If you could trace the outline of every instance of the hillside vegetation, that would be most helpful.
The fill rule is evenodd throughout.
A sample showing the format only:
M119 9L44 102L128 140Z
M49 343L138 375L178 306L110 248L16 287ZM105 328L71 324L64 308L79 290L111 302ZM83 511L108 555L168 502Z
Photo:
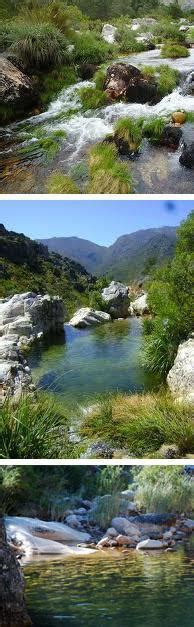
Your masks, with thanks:
M89 290L95 282L94 278L79 264L65 257L62 258L59 254L49 252L47 247L34 241L22 234L18 234L12 231L7 231L2 224L0 227L0 297L10 296L16 293L30 291L43 294L58 295L63 298L69 316L73 313L76 308L88 304Z

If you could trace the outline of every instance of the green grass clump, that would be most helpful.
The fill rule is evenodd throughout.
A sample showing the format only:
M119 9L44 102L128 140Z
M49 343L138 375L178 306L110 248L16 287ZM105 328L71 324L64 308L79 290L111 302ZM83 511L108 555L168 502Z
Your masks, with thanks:
M0 51L10 47L12 52L24 63L27 68L41 69L48 68L61 64L64 58L67 44L66 40L60 31L53 24L27 24L14 21L1 26L0 31Z
M10 401L6 401L0 411L1 416L0 425L0 457L4 459L7 458L45 458L60 457L68 451L67 438L67 419L65 413L60 406L57 406L56 398L52 400L47 394L39 393L36 399L33 399L28 395L21 397L19 403L15 405Z
M184 45L185 43L185 33L178 30L178 28L177 24L172 24L165 22L163 23L157 24L154 28L154 34L157 39L158 43L163 43L164 40L171 41L172 43L179 44L177 43Z
M67 87L76 83L78 79L76 68L70 65L65 64L61 64L55 68L50 70L39 77L40 101L45 106L49 104L51 100L57 96L61 90ZM67 113L62 115L67 117Z
M126 395L120 394L102 399L100 406L90 416L85 418L81 428L81 434L85 437L100 439L110 443L114 446L127 448L130 453L138 457L149 456L153 456L163 444L172 444L177 445L181 456L194 452L194 431L193 410L190 405L176 403L169 394L161 392L157 394L133 395Z
M149 119L145 122L144 121L143 130L143 135L149 139L153 144L159 142L165 126L166 126L167 122L166 118L160 117L157 117Z
M100 194L129 194L133 192L132 185L132 180L131 175L126 164L118 162L115 162L111 169L106 168L102 169L98 169L92 179L87 189L87 193L95 194L99 193Z
M103 142L105 143L99 143L90 149L89 156L89 173L92 177L96 172L97 170L105 168L111 169L113 167L117 157L117 149L114 143L109 143Z
M178 84L179 74L178 70L171 68L166 64L161 64L159 67L147 66L142 67L142 71L145 76L151 77L155 77L157 83L159 96L163 97L172 92Z
M162 46L161 51L161 57L166 58L175 58L188 57L190 54L189 49L184 46L177 43L173 43L172 41L168 41Z
M112 519L117 515L118 515L120 502L121 499L119 493L114 493L112 494L108 494L101 496L96 497L93 508L90 512L90 516L89 517L91 521L99 525L103 530L107 529L110 524Z
M168 513L175 512L180 514L184 512L192 512L194 504L194 497L193 484L189 477L184 475L181 466L158 466L146 467L133 468L135 496L135 500L138 509L142 509L147 512Z
M96 89L102 91L104 87L105 77L106 73L104 69L100 67L94 75L93 79L95 83L96 87Z
M112 44L107 44L102 38L98 37L91 32L86 32L88 33L77 34L73 40L74 46L73 57L75 64L85 64L87 63L97 65L104 63L106 59L113 57L114 47Z
M194 112L186 112L186 122L190 123L194 123Z
M117 39L119 50L119 52L123 53L132 53L144 51L146 48L145 44L142 42L137 42L136 39L136 33L135 33L124 26L118 29L117 34Z
M96 109L106 105L108 101L107 97L105 93L99 90L94 87L90 86L91 87L83 87L79 90L79 94L82 104L83 110L86 111L92 109Z
M47 189L47 193L52 194L77 194L81 193L77 186L71 178L61 172L54 172L54 173L50 175L47 179L46 187Z
M140 119L136 121L129 118L125 118L118 121L115 126L115 135L116 139L122 140L128 144L129 150L137 152L140 146L142 139L142 129L143 121L144 120Z
M65 131L59 130L53 131L51 135L47 137L44 136L45 134L44 130L41 128L36 130L37 141L30 144L20 149L20 154L27 154L31 155L36 154L41 154L48 160L52 160L56 155L60 149L62 140L66 138L66 134Z

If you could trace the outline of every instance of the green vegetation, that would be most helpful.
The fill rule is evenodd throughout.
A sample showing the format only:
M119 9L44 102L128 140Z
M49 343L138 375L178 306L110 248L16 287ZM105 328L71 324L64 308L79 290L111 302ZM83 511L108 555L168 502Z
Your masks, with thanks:
M143 135L148 138L151 142L151 143L156 144L160 142L161 136L165 127L167 123L166 119L162 117L156 117L154 118L149 119L144 123L143 128Z
M13 22L1 26L0 33L0 49L2 52L5 48L10 47L12 52L24 63L27 69L42 69L55 66L62 63L65 56L65 52L67 43L62 34L53 24L35 24L35 25Z
M79 94L82 104L83 110L86 111L92 109L96 109L102 107L106 105L108 101L107 96L105 92L99 90L95 87L89 86L91 87L83 87L79 90Z
M194 113L193 111L191 112L186 112L186 122L190 123L194 123Z
M61 90L71 85L75 84L78 80L78 76L77 69L72 65L62 64L53 69L48 72L39 75L40 95L40 101L44 106L48 105L50 101L58 95ZM67 117L67 112L58 115L60 116Z
M55 172L49 176L46 183L47 193L54 194L79 194L80 192L79 188L77 186L71 178L61 172Z
M170 467L171 466L162 467L160 466L146 467L133 468L134 483L133 485L136 491L135 500L137 507L149 512L165 513L169 512L170 513L174 512L180 514L183 512L191 512L194 505L194 496L193 485L186 475L183 474L182 467L178 466Z
M19 152L22 154L27 154L31 155L36 153L40 153L48 160L52 160L59 151L60 150L62 141L66 138L66 133L61 130L54 131L47 137L45 137L45 131L42 127L37 129L32 135L37 137L37 142L30 143L26 146L21 148ZM27 133L27 139L30 137Z
M119 510L120 498L119 494L115 492L115 493L97 497L95 501L95 504L90 514L90 520L98 524L102 529L106 529L110 524L112 519L117 515Z
M178 83L179 77L179 72L165 64L161 64L159 67L147 66L142 67L142 71L145 76L151 77L155 77L157 84L158 88L158 92L161 98L170 93L175 89Z
M154 372L158 372L165 378L171 367L174 361L179 343L187 338L189 334L193 329L193 304L191 295L193 282L193 264L194 258L193 249L194 227L194 213L193 211L181 225L178 230L177 236L177 242L174 256L171 262L167 263L153 273L153 277L148 286L149 303L154 317L152 332L147 335L145 340L144 363L147 368Z
M127 165L116 160L117 156L117 151L116 147L113 143L106 142L100 143L90 150L89 157L89 169L90 181L87 188L87 192L93 194L98 193L105 194L103 193L126 194L132 192L132 185L131 176Z
M114 46L112 44L108 44L102 39L91 32L88 32L83 34L78 34L73 41L75 47L73 53L73 59L76 64L85 64L87 63L97 65L104 63L106 59L113 57Z
M134 455L138 457L155 456L159 448L164 444L172 444L177 446L179 451L179 456L183 457L187 454L192 454L194 450L194 433L193 410L191 406L177 404L167 393L161 392L157 394L133 395L124 395L120 394L102 399L98 407L85 419L81 429L81 434L85 437L98 440L102 440L110 443L117 448L123 448L128 450L128 454Z
M24 396L14 408L12 401L6 401L0 411L1 415L0 428L0 438L1 442L0 453L0 458L33 458L42 458L63 457L68 456L67 423L67 419L64 411L61 407L57 406L56 399L52 399L41 392L34 401L30 396Z
M133 152L137 152L140 146L142 139L142 131L143 119L138 119L140 120L135 121L129 118L125 118L118 121L115 126L115 136L116 140L121 140L125 142L128 146L129 150Z
M89 301L89 292L93 284L93 279L81 265L67 258L62 257L56 253L48 253L47 248L22 235L6 231L0 234L1 255L0 262L1 283L0 290L0 297L8 296L20 292L32 291L36 293L56 295L57 294L63 298L67 312L67 316L73 314L76 308L88 305Z
M119 52L128 54L140 52L145 50L146 46L141 42L137 42L136 39L136 34L138 33L135 33L125 26L123 26L118 29L117 34L117 43L118 41Z
M167 40L165 44L162 46L161 51L161 57L166 58L175 58L188 57L190 54L189 49L184 46L172 42Z

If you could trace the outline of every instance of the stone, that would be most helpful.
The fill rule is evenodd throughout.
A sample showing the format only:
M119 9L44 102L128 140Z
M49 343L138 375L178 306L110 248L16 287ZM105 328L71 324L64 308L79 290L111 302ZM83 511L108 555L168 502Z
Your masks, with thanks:
M81 76L82 80L90 80L93 76L95 73L97 69L97 65L96 64L88 63L84 63L80 65L79 66L79 75Z
M55 522L42 521L36 518L25 517L15 516L11 517L7 516L5 518L5 523L7 535L10 539L15 536L16 532L25 532L29 534L38 538L43 538L49 540L53 540L57 543L58 542L70 544L75 544L81 542L86 542L90 540L90 535L87 533L79 531L66 524Z
M179 146L182 135L182 130L180 126L176 126L171 124L167 124L164 128L162 132L159 140L159 144L167 147L171 149L172 150L176 150Z
M134 544L133 540L129 537L126 535L119 534L116 538L117 545L122 546L130 546Z
M114 44L116 39L117 28L109 24L104 24L103 28L102 29L101 35L105 42L106 41L108 43Z
M120 534L134 537L138 537L140 536L140 532L137 526L136 525L131 523L127 518L121 517L115 517L114 519L113 517L111 524L119 533Z
M111 459L113 456L114 450L108 443L98 441L100 442L96 442L87 448L87 450L81 456L82 458L86 458L86 459L90 458L94 458L99 459L97 458L107 459Z
M68 525L73 528L75 527L75 528L80 526L79 520L78 519L76 515L75 514L71 514L66 517L66 521L67 525Z
M170 389L173 395L181 401L182 400L189 402L194 402L194 338L191 338L184 342L179 345L177 355L175 359L174 364L168 374L167 378L167 382Z
M107 529L106 535L110 537L115 538L118 534L118 533L114 527L111 527Z
M139 550L159 550L164 548L165 546L165 544L159 540L156 540L148 538L148 539L142 541L137 544L136 549Z
M176 111L172 113L172 121L177 124L184 124L186 120L186 113L183 111Z
M157 86L153 79L149 77L145 77L137 67L120 62L121 63L115 63L108 67L105 79L104 88L106 94L109 100L114 102L119 99L123 99L128 102L152 103L156 101L157 97Z
M29 338L31 335L35 337L40 333L46 334L51 332L58 333L63 331L65 314L64 307L62 299L56 296L43 295L39 295L29 292L27 293L17 294L10 298L4 303L0 304L0 323L2 334L15 334Z
M180 164L188 168L188 169L192 169L194 166L194 141L189 141L189 139L186 143L184 140L183 145L183 149L179 159Z
M14 66L7 58L0 54L0 103L4 105L11 106L17 111L23 111L27 108L31 107L35 98L34 89L31 80L18 68Z
M15 554L14 546L9 546L7 539L4 523L4 519L0 518L0 615L1 619L0 620L2 627L14 626L15 627L30 627L32 623L27 611L24 594L24 576L18 560Z
M121 493L121 495L125 497L125 498L129 498L131 502L134 498L135 494L135 492L129 489L125 489L127 490L123 490Z
M176 520L176 514L172 513L166 514L162 514L149 513L145 514L138 514L138 516L133 517L133 523L136 524L138 523L143 524L145 523L155 525L172 525Z
M103 538L98 542L97 547L98 548L108 547L109 545L109 537L107 536Z
M128 293L128 287L119 282L112 281L109 286L103 289L102 294L102 298L111 317L111 318L116 319L120 317L126 318L129 314L128 313L129 302Z
M194 531L194 520L192 519L183 519L181 523L182 526L189 531Z
M180 451L177 445L173 445L163 444L158 451L158 457L166 459L177 459L179 456L180 458Z
M133 315L141 316L149 313L149 308L147 300L147 292L139 297L134 301L130 303L129 312Z
M172 531L168 530L170 531L166 531L163 535L163 540L166 541L171 540L173 536L173 535Z
M78 328L86 328L94 325L101 324L111 321L111 317L108 313L100 311L96 311L91 308L87 307L78 310L71 319L69 323L71 325Z

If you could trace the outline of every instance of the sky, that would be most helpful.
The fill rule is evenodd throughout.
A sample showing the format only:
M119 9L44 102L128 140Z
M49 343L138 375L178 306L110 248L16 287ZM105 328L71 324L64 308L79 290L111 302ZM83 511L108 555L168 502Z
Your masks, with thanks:
M148 228L164 226L177 226L190 212L194 207L194 201L186 200L177 200L173 201L161 200L94 200L90 199L68 200L14 200L0 200L0 221L7 229L22 233L34 239L42 239L56 236L61 237L75 236L89 240L102 245L110 245L121 235Z

